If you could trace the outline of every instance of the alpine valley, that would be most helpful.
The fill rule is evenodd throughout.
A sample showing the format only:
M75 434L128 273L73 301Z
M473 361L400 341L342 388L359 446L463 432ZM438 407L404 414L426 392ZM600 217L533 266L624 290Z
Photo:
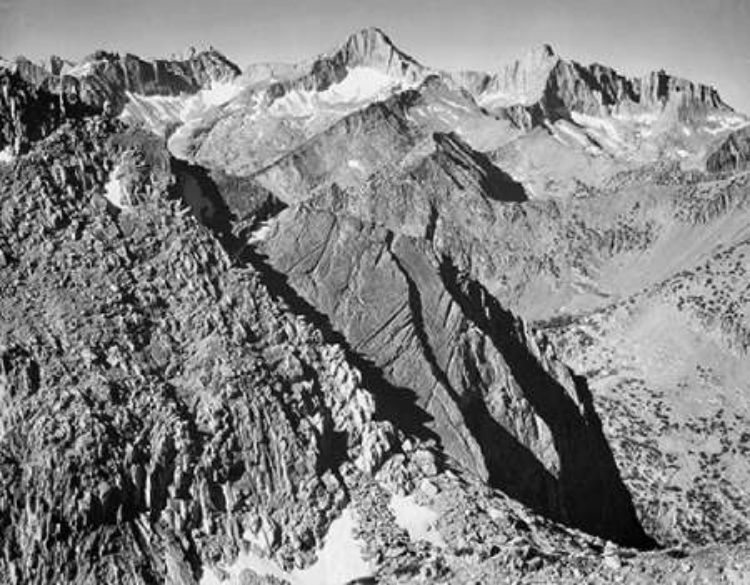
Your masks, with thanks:
M659 71L631 78L603 64L577 64L544 45L490 72L451 72L425 65L398 48L382 30L369 27L308 61L238 66L214 49L162 61L98 51L76 64L54 56L43 65L21 58L0 61L0 584L339 585L346 583L750 583L750 119L724 102L716 89Z

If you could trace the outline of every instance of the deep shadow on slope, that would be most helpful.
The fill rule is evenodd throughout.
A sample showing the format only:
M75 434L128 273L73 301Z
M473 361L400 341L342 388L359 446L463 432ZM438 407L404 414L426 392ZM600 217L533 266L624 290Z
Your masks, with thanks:
M413 330L419 342L424 359L429 363L431 373L460 408L465 423L481 450L489 475L488 480L491 486L501 490L509 496L541 514L559 521L567 520L558 512L560 505L556 479L527 447L520 442L491 415L480 393L462 394L452 384L446 371L441 366L433 349L425 322L426 315L419 286L407 267L392 246L392 238L388 239L388 249L397 266L407 283ZM470 359L464 362L467 378L478 380L479 376Z
M520 322L478 283L460 275L451 262L445 258L441 267L441 275L447 288L465 313L479 329L485 333L501 351L516 380L523 381L525 397L551 430L560 459L559 489L570 524L620 543L640 548L653 548L657 543L642 530L631 497L622 479L594 408L592 396L584 378L571 373L578 399L584 407L581 413L560 383L544 369L518 335L508 335L503 332L519 330Z
M207 171L199 165L193 165L180 160L172 159L172 171L177 182L172 186L172 196L178 197L184 201L198 220L216 234L223 244L231 232L231 222L234 216L221 194L215 182Z
M371 361L352 349L346 338L333 327L328 317L316 309L300 296L289 283L287 277L270 266L266 257L260 254L252 247L243 245L235 257L239 263L249 263L259 272L265 285L272 294L289 306L293 313L302 316L322 333L326 342L340 345L345 351L348 361L362 373L364 387L374 394L378 419L391 421L399 428L408 433L423 439L432 439L439 443L440 439L427 425L433 418L416 404L416 394L409 388L395 387L385 379L380 371Z
M425 440L430 439L440 443L440 438L426 426L432 417L417 406L415 393L407 388L398 388L389 383L371 361L352 349L345 338L333 328L327 316L318 311L301 297L289 284L285 275L275 270L268 264L267 259L248 244L244 232L238 236L232 234L232 223L239 218L246 223L246 231L278 213L285 206L257 184L256 204L250 206L238 196L240 187L249 187L249 180L226 175L212 176L201 166L188 164L182 161L174 161L173 168L178 180L173 194L182 198L199 221L215 233L235 263L242 265L249 264L260 274L261 280L272 295L286 304L294 314L302 316L322 333L326 342L340 345L346 354L348 362L362 373L363 386L373 393L376 404L376 415L378 419L391 421L403 431ZM223 189L213 180L216 176Z
M452 168L458 167L478 178L480 188L482 193L493 201L510 203L527 201L528 197L522 184L516 181L512 177L490 161L487 155L473 149L456 134L435 133L433 137L436 147L436 152L434 156L439 167L449 175L460 190L464 188L462 180L454 175Z
M430 346L423 327L418 327L423 314L419 292L410 281L409 304L412 310L416 334L433 373L460 407L467 426L479 445L490 472L490 484L537 511L551 518L623 544L643 548L653 547L654 543L640 527L628 492L623 483L603 434L585 380L574 378L579 400L585 405L583 414L568 396L565 388L546 371L518 336L506 333L518 330L518 321L477 283L461 277L449 262L444 262L439 275L448 292L467 318L483 332L502 353L515 379L523 385L524 395L552 432L562 468L559 477L554 477L528 448L522 444L493 418L480 395L459 396L429 350ZM231 235L232 213L217 186L203 168L178 163L182 177L177 189L199 219L216 233L236 263L253 265L272 295L283 301L296 314L302 316L322 333L326 342L339 344L346 352L348 361L362 372L364 386L374 394L378 418L391 421L405 432L441 443L440 438L428 425L434 418L420 406L415 389L393 385L371 359L353 350L349 342L333 325L330 316L322 313L300 295L290 283L287 276L271 266L267 258L248 245L246 237ZM256 217L256 222L268 218Z

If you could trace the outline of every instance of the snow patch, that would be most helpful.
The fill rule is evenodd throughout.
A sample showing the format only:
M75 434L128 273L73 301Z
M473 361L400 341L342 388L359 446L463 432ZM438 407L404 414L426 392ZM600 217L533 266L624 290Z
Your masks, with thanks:
M279 117L306 117L310 116L316 111L315 96L314 92L294 90L289 92L280 98L274 101L268 111L273 115Z
M658 114L651 112L633 113L619 112L613 114L612 117L618 121L629 122L634 122L643 125L649 125L655 123L659 118Z
M361 579L366 579L372 575L372 570L369 564L363 557L359 543L354 536L355 523L351 511L346 508L341 516L332 522L322 548L318 553L318 561L311 566L303 570L296 569L290 572L282 570L275 562L263 558L251 551L240 554L234 564L223 568L229 575L229 581L220 581L216 574L209 569L205 570L199 585L240 585L242 571L250 570L261 576L271 576L288 582L292 585L340 585Z
M365 168L364 167L360 161L355 159L351 159L347 161L347 166L352 169L357 170L364 173L365 172Z
M474 111L468 106L443 97L442 96L441 101L450 107L464 111L468 113L474 113Z
M369 67L353 67L348 73L346 77L337 83L320 92L304 90L293 90L276 100L268 110L275 116L309 117L321 110L332 109L338 110L345 109L353 109L362 104L383 99L394 92L410 87L401 80Z
M94 73L95 67L95 62L85 62L72 66L63 68L62 73L64 75L70 76L78 78L83 77L90 75Z
M748 125L748 119L742 116L727 114L712 114L707 116L706 121L713 126L704 128L709 133L714 135L728 131L735 130L747 125Z
M555 124L555 128L559 129L563 133L577 142L582 146L586 147L590 146L590 142L586 136L576 128L572 126L568 123L564 121L561 121Z
M248 242L253 244L262 242L266 240L270 234L273 226L271 221L267 221L261 223L252 233L248 238Z
M123 209L131 206L130 197L121 179L121 168L118 164L111 172L109 176L109 180L105 186L105 191L104 195L107 200L118 208Z
M499 509L492 507L488 507L487 511L491 519L494 521L500 520L504 518L504 514Z
M226 82L213 81L208 88L203 89L192 95L168 96L145 96L127 92L128 100L120 117L127 122L143 122L154 131L161 133L168 125L176 123L184 124L192 120L200 119L213 109L222 106L235 99L245 87L240 83L234 80Z
M186 98L170 96L144 96L126 91L128 100L120 116L123 121L131 123L143 123L154 131L159 132L169 124L181 122L181 113Z
M435 526L435 524L439 518L439 514L428 507L417 504L413 496L405 496L393 495L390 502L390 506L395 516L397 525L408 532L411 541L423 540L439 547L444 547L445 543Z
M479 95L476 102L481 106L490 109L509 106L515 103L523 105L529 100L524 96L512 96L503 92L497 92ZM514 97L516 98L514 102Z
M599 117L591 116L575 112L571 112L571 117L577 124L590 129L598 130L603 132L612 139L618 142L622 141L620 134L618 130L611 120L604 119Z
M209 106L217 106L222 105L236 98L243 89L243 85L233 80L231 81L213 81L209 88L201 90L197 95L203 103Z
M346 77L340 82L331 86L319 94L322 101L330 103L359 103L372 100L392 90L401 85L400 81L378 70L366 67L355 67L349 71Z
M0 164L10 164L14 162L15 158L12 150L10 146L5 147L7 148L0 150Z

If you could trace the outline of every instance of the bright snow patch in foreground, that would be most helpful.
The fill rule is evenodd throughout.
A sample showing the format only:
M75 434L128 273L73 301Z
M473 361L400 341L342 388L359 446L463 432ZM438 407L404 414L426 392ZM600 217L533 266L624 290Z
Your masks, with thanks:
M390 506L396 518L396 523L403 529L407 531L412 541L425 540L439 547L444 547L445 543L434 525L440 517L438 513L427 507L417 504L413 496L405 496L393 495L390 502Z
M266 240L273 229L273 225L270 221L266 221L261 223L252 233L249 237L248 240L249 243L257 244Z
M369 577L372 573L369 565L362 556L359 543L353 536L355 525L350 511L346 510L331 524L322 549L318 553L318 561L307 569L286 572L273 562L252 552L242 553L234 564L226 569L230 576L229 580L221 582L211 569L207 569L200 581L200 585L238 585L241 581L241 572L248 569L261 576L272 576L287 581L293 585L342 585L351 581Z
M14 162L15 158L13 154L10 146L5 147L7 148L0 150L0 164L9 164Z
M120 179L120 167L116 166L110 173L109 180L105 186L105 193L104 195L112 204L121 209L130 206L130 201L129 196Z

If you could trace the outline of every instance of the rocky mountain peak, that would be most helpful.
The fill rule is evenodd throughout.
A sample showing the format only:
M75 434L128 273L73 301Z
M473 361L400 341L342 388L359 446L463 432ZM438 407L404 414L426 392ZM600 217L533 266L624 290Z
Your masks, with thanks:
M521 58L501 68L493 74L463 74L455 78L474 95L480 105L492 111L505 111L509 108L526 107L538 124L545 120L569 119L575 114L607 118L613 114L647 114L689 124L702 122L709 113L732 113L731 108L725 104L716 90L708 85L693 82L670 74L662 69L640 77L629 77L608 66L597 63L586 65L560 57L550 45L545 44L530 50Z
M728 111L732 110L722 99L719 93L714 87L704 84L691 81L668 73L663 68L649 74L640 79L643 97L648 101L665 103L671 100L681 102L681 106L689 106Z
M559 61L560 57L553 47L547 43L542 44L528 49L522 59L516 62L518 64L523 64L533 66L543 66L551 61L552 62Z
M358 67L370 67L398 77L404 77L414 81L423 75L424 67L412 57L399 49L384 31L376 27L369 27L358 31L351 35L347 39L329 58L336 60L341 60L349 68Z
M358 57L365 60L374 56L384 51L400 52L399 50L388 36L382 29L375 27L367 27L352 33L337 50L346 52L353 57Z

